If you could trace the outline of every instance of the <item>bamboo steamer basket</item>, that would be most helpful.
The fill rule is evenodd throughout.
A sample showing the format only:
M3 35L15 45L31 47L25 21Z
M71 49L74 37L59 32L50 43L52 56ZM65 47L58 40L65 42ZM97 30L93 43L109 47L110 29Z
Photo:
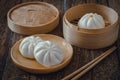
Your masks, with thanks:
M8 26L10 29L11 30L14 32L21 34L28 35L36 34L41 33L47 33L51 31L58 25L59 21L59 12L57 8L50 4L43 2L27 2L25 3L24 3L17 5L9 10L8 15L7 13L7 18ZM22 8L20 7L25 7L29 5L33 5L32 6L34 5L43 6L41 9L45 7L45 8L47 7L52 10L48 10L53 12L48 14L51 14L49 15L54 14L54 18L50 20L49 20L46 22L41 24L35 25L28 25L20 24L19 22L19 24L15 22L12 18L13 15L15 15L11 13L16 10ZM45 9L43 9L44 11L43 10L42 14L45 14L44 10L45 12ZM26 17L25 15L23 18ZM29 8L28 11L30 11ZM38 15L40 14L35 14ZM47 9L46 11L48 11ZM31 8L32 10L32 7ZM41 20L42 22L42 19Z
M118 16L117 12L112 9L102 5L94 4L81 4L83 5L79 5L71 8L67 10L65 14L64 13L63 22L63 33L64 37L67 41L73 45L83 48L92 49L97 49L106 47L111 45L117 40L118 36L119 29L118 22ZM92 13L90 12L95 13L97 13L101 15L102 17L103 15L104 20L106 20L110 22L110 25L106 26L104 27L106 28L96 29L90 29L78 28L78 26L71 23L71 21L82 17L83 15L87 13Z

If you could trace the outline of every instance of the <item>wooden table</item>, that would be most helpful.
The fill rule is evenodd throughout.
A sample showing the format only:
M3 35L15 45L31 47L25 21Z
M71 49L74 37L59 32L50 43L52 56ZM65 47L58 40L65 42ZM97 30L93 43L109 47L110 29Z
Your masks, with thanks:
M10 55L10 50L12 46L16 41L25 36L20 35L12 32L13 31L10 31L7 25L6 16L9 9L16 5L25 2L32 1L34 0L0 0L0 80L2 79L5 80L59 80L65 76L69 74L77 69L81 67L93 59L98 56L103 52L109 48L109 47L102 49L94 50L90 50L77 47L73 46L74 50L74 54L71 63L63 69L59 71L49 74L44 75L40 74L31 74L23 71L19 69L15 66L11 60ZM120 37L119 37L117 42L113 45L116 45L117 43L118 49L118 50L112 53L112 54L102 61L96 66L86 74L82 77L81 76L80 80L120 80L120 60L119 56L120 46ZM60 20L59 24L56 29L55 29L49 34L54 34L59 36L63 36L62 29L62 19L63 15L67 9L71 7L79 4L88 3L97 3L105 5L110 7L116 10L119 14L120 16L120 0L39 0L42 1L47 2L52 4L58 8L60 13Z

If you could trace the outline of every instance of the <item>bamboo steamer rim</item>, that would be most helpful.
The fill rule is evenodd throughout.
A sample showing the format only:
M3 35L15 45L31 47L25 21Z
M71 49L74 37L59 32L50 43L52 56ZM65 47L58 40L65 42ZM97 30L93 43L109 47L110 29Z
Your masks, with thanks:
M111 25L116 25L118 22L118 13L113 9L104 5L97 4L93 3L85 3L87 4L82 4L72 7L66 11L63 17L63 20L66 24L67 25L71 28L77 31L77 32L91 34L100 34L104 32L110 28L116 27L117 26L113 26ZM106 27L98 29L90 29L80 28L80 27L73 24L69 22L67 18L66 17L68 12L73 9L78 7L85 6L93 6L94 5L95 6L104 8L109 9L109 10L114 12L116 17L117 17L116 21L114 21L114 23ZM94 33L95 30L96 33ZM90 31L91 31L91 32L90 33Z
M33 27L33 28L38 27L42 27L50 24L57 20L59 16L59 12L57 8L53 5L45 2L35 1L31 2L27 2L19 4L13 7L9 10L7 14L7 18L9 19L11 23L22 27L28 28L32 28ZM33 26L31 24L31 26L29 25L30 26L25 25L21 25L14 22L11 18L11 13L16 9L23 6L28 5L30 4L40 4L51 7L52 9L56 11L56 14L55 18L54 18L48 22L46 23Z

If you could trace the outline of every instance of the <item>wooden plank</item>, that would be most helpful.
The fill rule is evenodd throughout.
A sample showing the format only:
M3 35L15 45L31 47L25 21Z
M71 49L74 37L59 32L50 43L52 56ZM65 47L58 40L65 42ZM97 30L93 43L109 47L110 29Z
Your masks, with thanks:
M10 2L14 4L11 4L6 0L2 1L0 1L0 48L1 46L0 51L0 80L2 77L4 68L6 63L6 59L9 53L10 47L11 47L11 43L8 42L10 42L12 38L10 37L12 37L11 34L12 34L8 28L7 29L7 25L6 18L7 12L11 7L11 6L15 4L15 3L12 2L15 0L13 0Z
M29 76L29 73L22 71L17 68L16 67L11 60L9 55L10 53L10 49L14 43L22 37L24 37L20 35L12 32L8 29L6 19L6 17L8 10L17 4L21 3L21 0L13 0L11 1L7 0L5 4L5 6L6 7L2 8L5 15L5 18L4 17L3 22L6 26L2 26L5 27L7 30L7 34L4 36L7 36L7 43L10 43L7 45L6 46L7 49L5 49L6 53L8 57L8 58L4 56L4 57L3 61L6 62L6 66L5 65L2 67L6 67L4 68L4 74L2 70L3 77L1 78L4 80L11 80L9 79L14 80L12 79L18 80L20 77L24 79L28 79L29 78L28 74ZM23 2L27 2L30 0L23 0ZM4 20L5 19L5 22Z
M119 16L120 14L120 7L119 3L120 5L120 0L110 0L112 1L108 1L110 2L108 3L110 7L114 9L114 10L118 12Z
M115 54L118 52L115 52L108 57L95 67L92 71L93 72L92 75L93 76L92 80L112 80L110 79L115 80L117 80L113 78L116 77L118 77L119 68L118 64L119 64L117 59L117 55ZM97 0L96 3L104 5L109 6L108 1L109 0ZM94 57L96 57L96 54L94 54ZM117 76L112 76L113 74Z
M120 73L119 75L120 69L120 32L119 33L118 39L116 43L116 44L118 48L117 52L116 53L118 60L119 64L118 65L119 69L115 72L117 73L113 75L113 79L115 80L119 80L120 78ZM120 17L120 4L119 6L120 2L119 0L113 0L109 1L107 0L109 5L109 7L113 8L118 14ZM118 21L120 25L120 18ZM120 29L118 30L120 31Z

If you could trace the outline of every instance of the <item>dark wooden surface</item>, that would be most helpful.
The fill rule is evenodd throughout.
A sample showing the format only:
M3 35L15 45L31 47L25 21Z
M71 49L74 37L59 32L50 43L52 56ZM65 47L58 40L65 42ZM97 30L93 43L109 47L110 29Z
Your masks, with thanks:
M11 60L10 55L10 50L12 46L16 41L25 36L20 35L12 32L8 29L6 18L6 17L8 10L14 6L23 2L34 1L32 0L0 0L0 80L59 80L65 76L69 74L77 69L81 67L93 59L98 56L103 52L109 48L109 47L107 48L95 50L89 50L73 46L74 50L74 54L72 60L68 66L61 70L53 73L44 75L40 74L36 74L38 75L28 73L21 70L16 67ZM114 52L96 66L86 74L78 80L120 80L120 74L119 55L120 41L120 37L119 37L117 42L113 45L116 45L117 43L118 50ZM59 24L56 29L49 33L54 34L59 36L63 36L62 31L62 19L63 15L67 9L71 7L79 4L88 3L96 3L105 5L110 7L116 10L120 16L120 0L39 0L42 1L47 2L52 4L58 8L60 13L60 20ZM119 22L120 24L120 21Z

